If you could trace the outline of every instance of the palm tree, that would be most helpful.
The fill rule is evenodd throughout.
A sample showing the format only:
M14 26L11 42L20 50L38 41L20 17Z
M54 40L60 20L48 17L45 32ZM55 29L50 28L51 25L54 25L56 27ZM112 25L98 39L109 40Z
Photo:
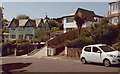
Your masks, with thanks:
M75 20L79 31L79 35L80 35L80 31L82 27L82 26L85 22L86 18L87 17L82 15L80 16L76 14L74 17L74 21Z

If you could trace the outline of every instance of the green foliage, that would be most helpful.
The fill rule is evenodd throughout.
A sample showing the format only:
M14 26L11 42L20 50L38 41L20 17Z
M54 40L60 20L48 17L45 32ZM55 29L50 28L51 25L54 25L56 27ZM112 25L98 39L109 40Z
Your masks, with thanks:
M60 29L57 27L53 27L52 26L51 31L56 31Z
M28 42L28 40L24 39L20 39L16 40L17 43L21 43Z
M82 15L81 16L77 15L76 16L75 14L74 19L76 22L79 32L80 35L80 30L83 24L85 23L86 17Z
M60 29L62 24L61 24L54 20L50 20L49 19L48 24L50 28L50 30L59 30Z
M91 31L91 35L93 39L94 39L96 43L102 43L109 44L109 45L113 43L111 42L114 42L118 36L118 33L117 26L113 25L109 24L111 25L107 24L103 25L96 24L95 26L91 28L92 30Z
M29 43L30 42L25 42L21 43L16 44L21 48L27 48L27 47Z
M87 45L95 43L94 42L94 40L90 37L86 37L80 36L80 37L76 39L71 41L67 41L66 44L67 48L68 47L78 48L83 47Z
M103 17L99 23L100 25L104 25L109 23L109 18L105 17Z
M42 35L37 38L31 41L36 43L38 43L36 42L47 41L50 37L48 35L44 34L45 35Z
M115 48L115 49L120 51L120 42L118 42L114 44L111 46Z

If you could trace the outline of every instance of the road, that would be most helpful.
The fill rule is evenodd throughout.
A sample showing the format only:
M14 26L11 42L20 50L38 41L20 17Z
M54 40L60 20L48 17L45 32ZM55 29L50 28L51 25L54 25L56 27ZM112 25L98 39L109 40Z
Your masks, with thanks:
M52 57L47 57L35 58L29 57L31 58L21 58L13 57L15 58L11 57L5 57L7 58L2 58L2 63L3 71L8 72L118 72L118 68L120 68L120 66L104 67L103 65L99 64L82 64L79 60L63 59Z

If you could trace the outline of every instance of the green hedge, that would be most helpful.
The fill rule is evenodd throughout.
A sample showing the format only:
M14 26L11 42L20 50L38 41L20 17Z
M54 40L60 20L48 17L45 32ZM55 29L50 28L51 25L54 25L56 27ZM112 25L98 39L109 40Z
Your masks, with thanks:
M120 42L118 42L114 44L111 46L115 48L115 49L120 51Z
M67 41L66 44L67 47L78 48L85 47L83 46L89 45L94 43L94 40L90 37L80 37L76 39L71 41Z

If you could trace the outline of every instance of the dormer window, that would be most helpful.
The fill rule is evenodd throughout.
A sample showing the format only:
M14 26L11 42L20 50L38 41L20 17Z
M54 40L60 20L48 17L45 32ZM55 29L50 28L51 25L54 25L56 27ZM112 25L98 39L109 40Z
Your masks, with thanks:
M11 28L11 30L16 30L16 28Z
M30 30L30 27L27 27L27 30Z
M23 27L19 27L18 30L19 31L23 31L24 30Z
M67 17L66 19L66 23L70 23L73 22L73 17Z

